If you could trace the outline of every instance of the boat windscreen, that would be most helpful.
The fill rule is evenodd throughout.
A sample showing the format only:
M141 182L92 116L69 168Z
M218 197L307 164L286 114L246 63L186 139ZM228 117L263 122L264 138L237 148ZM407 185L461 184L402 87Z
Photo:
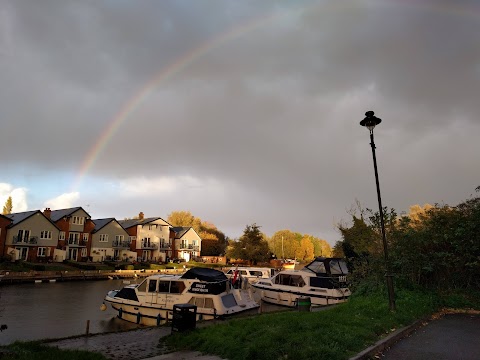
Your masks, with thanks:
M338 259L332 259L329 264L330 266L330 273L334 275L341 274L348 274L348 269L346 264L344 260Z
M316 274L326 274L326 270L324 260L325 262L325 258L319 258L321 257L317 258L309 264L305 266L305 268L315 273Z
M186 273L181 276L181 278L186 279L196 279L207 282L218 282L227 281L226 275L221 271L213 269L207 268L194 267L194 268L189 269Z

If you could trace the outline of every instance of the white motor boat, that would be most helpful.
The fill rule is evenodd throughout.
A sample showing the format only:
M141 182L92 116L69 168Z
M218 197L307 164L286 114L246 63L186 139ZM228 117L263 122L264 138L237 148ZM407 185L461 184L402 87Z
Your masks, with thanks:
M246 290L231 288L229 280L223 272L208 268L193 268L181 275L172 275L160 274L148 276L141 284L129 285L120 290L110 290L103 301L109 303L114 310L118 311L118 317L127 321L150 326L158 326L173 318L173 306L181 304L190 304L196 306L196 320L206 320L233 315L259 306L254 300L250 292Z
M272 268L262 267L230 267L226 273L227 277L233 282L238 279L242 279L247 281L251 284L260 280L261 279L267 279L273 276L276 270Z
M347 278L348 270L345 261L339 258L330 258L318 257L300 270L285 270L281 271L269 279L262 279L252 285L254 289L261 291L261 299L266 302L274 304L292 307L297 306L298 298L309 298L312 306L319 305L328 305L340 303L346 301L351 294L347 286Z

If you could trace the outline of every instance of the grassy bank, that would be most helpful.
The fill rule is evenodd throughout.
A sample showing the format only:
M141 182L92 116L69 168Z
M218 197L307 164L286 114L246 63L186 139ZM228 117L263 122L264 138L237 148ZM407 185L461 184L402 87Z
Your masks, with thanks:
M324 311L308 313L300 312L291 312L275 314L263 314L254 318L232 320L220 325L207 327L188 333L175 334L165 339L166 345L176 350L183 349L194 349L204 353L215 354L231 360L246 359L347 359L399 328L410 324L439 310L443 304L443 299L438 295L417 291L397 290L397 310L394 314L389 311L387 296L380 293L352 297L349 302ZM475 299L466 299L462 296L458 295L450 299L450 306L460 302L462 307L475 304Z
M39 342L16 342L11 345L0 347L0 359L5 360L108 360L102 354L78 350L63 350L45 345L43 345Z

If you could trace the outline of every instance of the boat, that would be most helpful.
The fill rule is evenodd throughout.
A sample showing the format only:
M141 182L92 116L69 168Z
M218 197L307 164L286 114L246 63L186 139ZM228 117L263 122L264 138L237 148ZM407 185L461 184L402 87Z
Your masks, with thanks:
M104 303L110 304L112 308L118 312L118 317L127 321L149 326L157 326L172 320L174 305L187 304L196 306L196 320L207 320L226 317L255 308L259 306L254 300L252 294L247 290L230 287L230 281L223 272L215 269L194 267L188 270L182 275L157 274L149 276L139 284L128 285L119 290L113 290L108 292L104 299ZM102 305L101 310L106 309L106 306Z
M261 291L261 299L266 302L278 305L282 305L292 307L296 307L300 298L309 298L312 306L322 306L335 304L345 302L351 294L347 284L348 269L344 260L339 258L318 257L300 270L282 270L269 279L262 279L252 285L255 291Z
M263 267L230 267L226 272L227 277L233 281L237 279L242 279L247 281L251 284L256 282L262 279L267 279L271 277L275 274L275 269L271 268Z

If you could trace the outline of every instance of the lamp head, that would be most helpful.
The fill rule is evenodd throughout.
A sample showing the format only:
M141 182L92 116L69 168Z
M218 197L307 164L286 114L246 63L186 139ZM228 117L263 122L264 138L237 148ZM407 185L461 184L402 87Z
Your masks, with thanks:
M367 111L365 114L366 116L360 123L361 126L366 126L372 134L374 127L380 123L381 123L381 119L377 117L374 116L374 112L372 111Z

